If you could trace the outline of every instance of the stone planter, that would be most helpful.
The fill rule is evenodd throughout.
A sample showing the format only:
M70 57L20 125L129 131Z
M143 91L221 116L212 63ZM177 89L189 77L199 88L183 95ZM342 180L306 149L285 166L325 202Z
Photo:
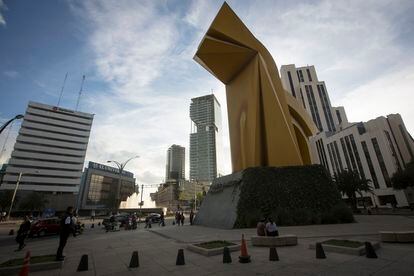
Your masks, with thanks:
M358 256L365 255L365 245L363 245L359 247L354 248L350 247L332 245L328 244L323 244L322 242L322 246L325 252L331 252L345 254L354 255ZM380 243L378 242L373 242L371 243L374 249L376 250L380 248ZM313 244L309 244L309 249L315 249L317 245Z
M201 254L205 256L211 256L223 254L223 251L224 247L222 247L211 249L207 249L197 246L190 244L192 245L188 245L187 248L188 250L196 253ZM235 244L237 245L228 246L228 247L230 251L231 252L240 250L240 245L239 245Z
M298 236L289 234L290 235L282 235L274 237L264 236L252 236L251 238L251 242L253 246L274 247L288 246L292 246L297 245L297 237Z

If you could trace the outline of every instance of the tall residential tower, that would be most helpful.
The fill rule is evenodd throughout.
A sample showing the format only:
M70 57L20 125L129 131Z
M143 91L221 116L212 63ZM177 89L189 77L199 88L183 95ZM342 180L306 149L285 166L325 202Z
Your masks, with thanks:
M192 123L192 132L190 135L190 180L203 181L211 182L217 177L220 164L218 154L221 154L220 150L221 146L221 139L220 135L221 131L221 107L214 94L208 95L191 99L190 112L190 116Z
M75 206L81 180L82 171L94 115L39 103L29 102L7 169L1 185L0 190L14 190L20 173L22 173L18 194L22 199L31 192L38 192L43 194L48 202L47 206L59 210L65 210L67 206Z

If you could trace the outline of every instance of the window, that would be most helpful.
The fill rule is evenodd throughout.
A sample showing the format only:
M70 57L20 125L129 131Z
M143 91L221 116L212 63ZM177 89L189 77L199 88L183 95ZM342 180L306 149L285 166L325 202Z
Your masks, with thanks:
M357 162L358 167L360 175L362 179L365 179L365 175L360 158L359 154L354 138L354 136L352 134L348 137L350 137L351 144L353 149L353 152L355 156L355 158Z
M324 112L325 117L329 132L330 131L335 131L335 127L329 103L327 96L325 92L324 86L319 84L320 85L317 85L318 92L322 103L322 107Z
M301 70L297 70L297 74L299 81L300 82L304 82L303 74Z
M402 168L395 150L393 143L392 143L390 135L388 131L384 130L384 132L388 141L389 146L391 149L393 158L396 166L398 170L402 170Z
M336 113L339 124L343 123L342 122L341 114L340 114L339 110L336 110Z
M303 95L302 89L300 87L300 92L303 105L304 109L306 109L305 101Z
M290 71L287 72L290 86L291 91L293 96L296 98L296 95L292 79Z
M381 152L379 146L378 142L376 138L372 138L371 140L373 145L374 150L376 154L377 158L379 164L387 187L391 187L391 183L389 175Z
M412 160L414 159L414 155L409 142L407 137L407 133L406 132L401 124L399 124L399 128L404 140L406 146L409 152L411 159Z
M325 168L329 171L329 167L327 163L326 154L324 147L324 145L322 139L320 139L316 141L317 148L318 152L319 158Z
M333 169L333 173L336 174L337 172L336 164L334 162L333 155L331 149L331 144L327 144L328 151L331 164Z
M323 129L320 118L314 95L313 92L312 86L310 85L305 85L305 89L306 91L309 104L311 111L312 117L319 130L322 131Z
M306 69L309 82L313 81L312 80L311 73L310 75L310 70L308 69Z
M355 159L352 153L352 151L350 143L348 136L346 136L345 139L346 145L348 152L351 162L352 166L352 170L357 171L358 171L356 165Z
M348 154L345 146L344 139L345 138L340 138L341 145L345 158L346 163L347 165L347 169L350 170L351 168L351 167Z
M336 141L333 142L335 150L338 160L339 166L341 171L343 171L343 167L342 162L339 151L338 146Z
M375 189L379 189L378 179L377 178L374 167L373 166L372 162L368 149L367 145L365 141L361 141L361 144L364 152L365 158L366 158L369 169L372 179Z

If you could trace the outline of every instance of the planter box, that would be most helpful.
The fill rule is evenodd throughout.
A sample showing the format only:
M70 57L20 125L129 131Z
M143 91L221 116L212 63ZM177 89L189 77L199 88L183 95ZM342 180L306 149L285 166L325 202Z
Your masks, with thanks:
M47 262L41 263L29 264L29 272L33 272L47 270L59 269L62 268L64 261L56 261L52 262ZM0 275L3 276L13 275L18 275L22 267L22 265L18 265L20 266L0 267Z
M205 256L211 256L223 254L223 251L224 247L217 248L211 249L207 249L193 245L192 244L187 246L187 249L193 252L204 255ZM239 245L235 244L237 245L228 246L228 247L230 251L231 252L240 250L240 245Z
M283 235L274 237L264 236L252 236L251 238L251 242L253 246L273 247L288 246L297 245L297 236L295 235Z
M365 245L355 248L340 246L325 244L322 243L322 248L323 246L324 251L329 252L340 253L345 254L354 255L358 256L365 255ZM380 246L379 242L373 242L371 243L374 249L376 250L380 248ZM317 245L313 244L309 244L309 249L315 249Z
M379 232L381 241L386 242L390 242L409 243L413 243L414 241L414 231L397 231L399 232L391 231L381 231Z

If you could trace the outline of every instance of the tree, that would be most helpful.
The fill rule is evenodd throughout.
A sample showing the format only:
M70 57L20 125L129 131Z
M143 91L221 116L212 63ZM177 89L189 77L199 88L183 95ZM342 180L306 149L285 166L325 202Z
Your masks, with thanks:
M347 196L350 200L352 205L353 210L356 211L357 209L357 195L358 193L363 200L363 196L362 192L368 192L372 191L372 187L370 185L371 180L367 179L362 179L357 171L349 170L346 170L334 175L334 181L337 185L338 189L342 194Z
M31 193L24 198L23 198L21 203L19 205L19 209L27 211L40 211L45 207L48 202L48 201L43 193L35 192L31 192Z
M409 187L413 187L414 185L414 161L411 161L411 162L407 164L405 170L399 170L393 174L392 178L391 179L393 187L393 188L398 190L405 189Z

